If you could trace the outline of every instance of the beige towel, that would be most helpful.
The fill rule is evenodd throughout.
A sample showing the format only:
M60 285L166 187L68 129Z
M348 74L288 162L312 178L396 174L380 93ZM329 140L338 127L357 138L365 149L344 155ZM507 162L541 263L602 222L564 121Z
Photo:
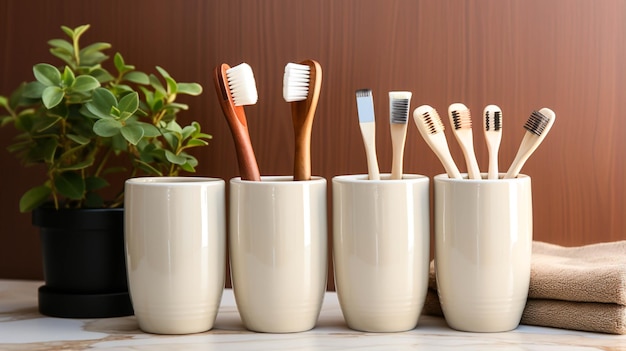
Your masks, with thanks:
M626 334L626 241L595 244L577 247L566 247L535 241L533 247L529 296L520 324L544 326L616 334ZM437 295L434 268L431 261L429 288L423 312L430 315L443 315Z

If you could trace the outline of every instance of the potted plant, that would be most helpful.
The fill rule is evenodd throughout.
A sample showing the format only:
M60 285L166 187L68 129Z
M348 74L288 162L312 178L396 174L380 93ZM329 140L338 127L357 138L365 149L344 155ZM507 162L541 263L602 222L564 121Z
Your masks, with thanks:
M25 192L19 202L21 212L32 212L33 223L40 227L44 265L45 285L39 289L39 309L44 314L63 317L106 317L132 314L126 279L123 231L123 181L115 192L110 191L111 180L143 175L176 176L182 171L194 172L198 162L196 158L187 152L191 148L207 145L211 136L202 132L198 122L182 127L177 121L177 114L189 107L175 100L181 95L198 96L202 91L200 84L177 82L164 68L156 67L158 74L147 74L126 63L120 53L114 54L112 70L102 66L109 58L104 52L112 46L101 41L82 47L79 39L89 28L89 24L74 28L61 27L69 39L53 39L48 42L51 54L62 61L61 67L41 62L33 67L34 81L22 84L8 97L0 96L0 104L8 114L0 117L0 126L14 126L19 133L9 149L27 166L42 164L46 166L42 182Z

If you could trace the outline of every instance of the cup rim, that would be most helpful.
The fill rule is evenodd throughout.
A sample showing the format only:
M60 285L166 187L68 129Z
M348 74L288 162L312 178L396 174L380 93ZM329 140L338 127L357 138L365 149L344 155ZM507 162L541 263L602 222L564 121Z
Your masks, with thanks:
M368 179L368 174L357 174L337 175L332 178L333 181L339 182L343 182L371 184L386 184L403 183L420 181L429 180L428 176L419 174L410 174L404 173L402 179L390 179L391 175L390 173L380 173L381 180L372 180Z
M311 176L311 180L301 180L295 181L291 175L268 175L264 176L261 176L261 181L244 180L239 177L234 177L230 179L230 183L243 184L248 184L261 186L268 185L275 185L282 184L286 186L297 186L301 185L308 184L326 183L326 179L320 176Z
M505 179L501 178L507 173L499 173L499 179L486 179L488 173L481 173L482 179L468 179L468 173L461 173L462 179L451 178L445 173L434 175L433 179L437 181L455 183L455 182L472 183L478 183L483 184L492 183L500 183L521 182L526 181L531 179L531 177L525 174L520 174L515 178Z
M224 183L224 180L220 178L193 176L167 176L163 177L153 176L147 176L145 177L136 177L125 180L125 183L131 185L156 186L190 186L206 184Z

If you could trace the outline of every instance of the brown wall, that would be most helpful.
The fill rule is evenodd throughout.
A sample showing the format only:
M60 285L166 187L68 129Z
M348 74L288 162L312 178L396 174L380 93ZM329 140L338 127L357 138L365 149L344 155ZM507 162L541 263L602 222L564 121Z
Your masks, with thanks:
M93 24L84 41L107 41L131 63L150 72L156 64L165 67L178 81L197 81L206 88L200 98L189 100L192 109L182 118L199 120L214 137L210 147L196 154L200 160L199 174L228 179L238 174L232 140L217 102L211 79L211 69L223 61L232 65L245 61L254 68L260 101L247 109L251 135L262 174L290 174L292 165L293 141L289 108L282 98L282 75L285 63L314 57L323 65L324 81L312 138L313 173L331 179L334 175L366 172L365 156L357 121L354 90L365 87L373 89L377 116L377 144L381 171L389 172L391 160L387 92L391 90L412 90L412 109L424 103L445 111L451 102L463 102L478 116L486 104L498 104L504 111L504 133L500 156L502 168L509 168L524 131L522 126L532 110L550 106L558 116L554 129L522 170L533 177L535 239L569 245L626 239L625 182L626 119L621 116L626 98L626 1L557 0L479 1L367 0L181 1L147 0L69 1L4 0L0 4L0 94L8 94L20 81L31 80L31 65L50 60L46 40L61 36L60 25ZM14 134L8 127L0 130L1 185L0 190L0 278L41 278L39 241L28 215L17 212L18 197L38 178L35 169L23 169L5 149ZM442 172L442 167L410 122L405 155L405 171L431 176ZM474 141L479 164L486 171L487 151L475 116ZM461 151L447 129L451 150L461 170L465 169Z

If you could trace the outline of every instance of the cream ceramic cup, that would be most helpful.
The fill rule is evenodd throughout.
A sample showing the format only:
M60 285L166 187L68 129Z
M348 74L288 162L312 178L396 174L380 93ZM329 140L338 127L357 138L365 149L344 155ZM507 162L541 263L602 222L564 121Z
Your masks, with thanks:
M382 180L368 180L368 175L346 175L333 177L333 257L336 288L342 312L348 326L356 330L372 332L398 332L415 328L425 301L428 286L430 221L429 210L429 177L405 174L401 180L389 180L389 175L381 175Z
M526 301L529 287L533 222L532 213L531 178L523 174L513 179L478 180L452 179L445 175L434 176L435 264L438 294L445 318L449 326L458 330L476 332L497 332L515 329L519 324Z
M146 177L127 180L125 184L125 243L130 296L140 329L146 332L161 334L184 334L202 332L211 329L215 321L225 283L225 235L225 183L222 179L193 177Z
M236 178L230 180L230 231L229 240L232 284L238 310L246 329L259 332L281 333L305 331L313 328L317 322L326 288L327 270L327 225L326 180L317 176L309 181L293 181L291 176L263 176L260 181L247 181Z

